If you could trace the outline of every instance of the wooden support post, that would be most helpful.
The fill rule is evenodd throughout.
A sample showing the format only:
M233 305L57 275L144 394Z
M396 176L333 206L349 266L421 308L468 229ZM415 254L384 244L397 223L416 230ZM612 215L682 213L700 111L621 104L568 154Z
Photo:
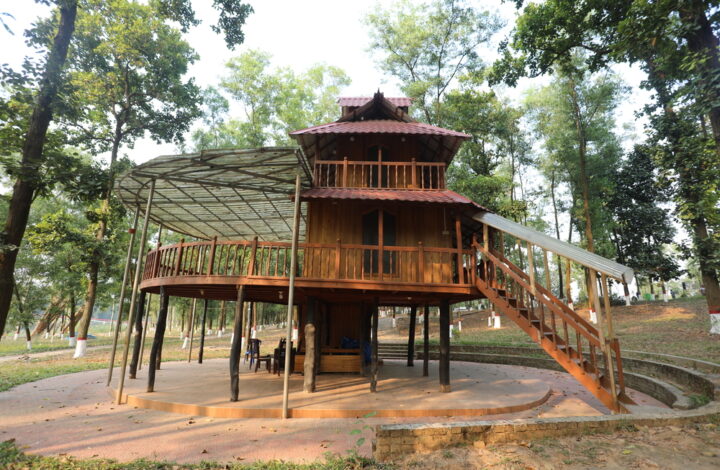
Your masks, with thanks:
M304 375L303 390L307 393L311 393L315 392L316 386L316 361L315 361L317 341L316 334L316 300L312 297L308 297L306 311L306 319L304 331L305 339Z
M128 327L126 332L122 363L117 394L117 405L121 404L122 393L123 389L129 349L130 339L132 328L135 303L139 289L142 268L143 262L142 258L144 254L151 209L154 195L155 185L154 178L151 182L147 198L144 221L137 253L137 260L135 268L133 286L129 309Z
M568 306L572 309L573 307L572 293L571 284L571 264L570 260L566 258L566 263L565 270L566 268L565 282L566 298Z
M411 306L408 338L407 357L407 367L414 367L415 343L415 331L416 325L417 305Z
M134 324L135 330L135 334L132 358L131 358L129 370L129 378L132 379L136 378L140 350L142 342L143 332L143 317L145 309L146 292L141 290L137 304L137 310L135 314L135 320Z
M533 245L529 242L527 242L527 249L528 269L529 281L530 279L531 294L536 298L536 282L534 262Z
M150 307L152 303L152 295L148 295L148 299L147 304L143 329L142 341L141 344L140 353L138 361L138 370L142 370L142 364L144 355L144 351L146 340L148 328L148 324L150 316Z
M372 319L371 328L371 374L370 389L371 393L375 393L377 390L378 368L378 323L379 317L378 313L379 307L377 298L375 298L372 305L371 310Z
M206 320L208 309L208 299L204 299L204 306L202 319L201 326L201 334L199 350L198 357L198 363L201 364L203 363L204 348L206 327Z
M458 284L465 284L464 278L462 248L462 234L461 221L459 216L456 216L455 224L456 236L457 261L456 262L457 266Z
M423 376L425 377L429 376L429 326L430 322L429 315L429 305L426 304L424 307L423 336L424 339L423 344Z
M347 189L348 185L348 158L346 155L343 160L343 168L342 187Z
M190 322L189 329L190 334L189 343L187 362L191 362L192 351L194 338L194 334L195 320L196 313L197 299L193 299L190 318L189 321Z
M114 331L113 344L109 363L108 376L106 385L109 386L112 379L113 372L118 339L122 321L126 287L129 279L129 275L132 262L132 254L139 215L140 208L138 204L136 208L133 220L132 228L127 231L130 233L130 239L128 246L122 283L120 291L118 309L118 315Z
M379 280L383 281L385 263L384 262L384 212L381 208L378 211L378 231L379 229L378 238L378 266Z
M241 354L242 337L243 329L243 311L245 291L244 285L240 285L238 288L232 341L230 355L230 362L231 396L230 401L238 401L239 391L239 362Z
M367 368L366 357L365 353L366 349L366 345L368 342L369 330L368 326L369 311L367 305L363 303L360 308L361 313L360 318L360 340L359 347L360 345L361 363L361 375L366 377L368 373Z
M609 340L611 341L615 338L613 321L611 309L607 275L602 273L601 277L602 283L602 292L604 300L604 312L606 317L607 327L607 335Z
M425 282L425 261L424 246L421 240L418 244L418 282L423 283Z
M450 314L449 301L443 298L440 302L440 315L439 319L440 337L439 377L440 387L440 392L446 393L451 391L449 370L450 342L449 333L450 321Z
M549 266L549 262L547 250L543 249L544 274L546 289L550 292L552 292L551 286L551 282Z
M285 359L285 365L283 385L283 397L282 416L286 420L289 416L288 404L289 398L289 379L292 355L292 326L294 302L295 284L295 280L297 268L297 253L300 224L300 200L301 180L299 170L295 182L294 213L293 230L291 248L291 265L289 278L288 297L287 324L287 329Z
M148 370L148 377L147 392L154 392L155 378L159 356L165 331L165 325L168 311L169 297L166 292L164 286L161 286L160 291L160 308L158 312L158 316L153 343L151 349Z

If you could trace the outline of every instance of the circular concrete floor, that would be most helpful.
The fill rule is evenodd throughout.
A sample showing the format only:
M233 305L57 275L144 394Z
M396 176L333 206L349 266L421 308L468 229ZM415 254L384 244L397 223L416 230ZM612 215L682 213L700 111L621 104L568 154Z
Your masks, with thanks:
M523 374L523 368L509 366L503 367L467 362L452 362L450 371L452 392L443 394L439 390L437 361L430 361L429 377L423 377L421 362L414 367L407 367L403 361L386 360L380 368L376 394L369 391L369 378L351 374L322 374L317 376L317 392L310 394L302 391L303 377L293 373L290 381L289 410L291 418L355 418L369 415L381 417L480 416L509 413L532 409L546 402L552 393L547 381ZM146 393L146 369L139 372L137 380L127 381L122 400L130 405L153 410L219 418L281 418L283 378L265 371L252 372L241 362L240 394L238 402L229 401L229 368L227 360L215 359L202 364L177 362L163 364L163 369L157 372L154 393Z

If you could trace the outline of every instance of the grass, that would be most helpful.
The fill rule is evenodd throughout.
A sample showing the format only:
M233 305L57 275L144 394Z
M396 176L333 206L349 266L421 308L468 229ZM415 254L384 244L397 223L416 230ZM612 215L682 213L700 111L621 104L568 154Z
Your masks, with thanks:
M22 355L28 353L61 350L71 350L75 348L69 346L67 338L62 338L46 339L41 336L37 336L32 339L32 351L27 351L26 346L25 336L23 332L16 341L9 335L0 342L0 356L7 356ZM88 340L88 347L106 345L111 345L113 340L112 336L100 336Z
M0 442L0 468L11 470L140 470L248 470L319 470L391 469L390 465L376 464L373 460L354 455L343 457L328 455L322 461L306 464L297 464L278 461L257 462L248 464L236 463L221 463L206 461L196 464L179 464L172 462L141 459L128 462L120 462L108 459L92 459L78 460L68 456L54 457L48 457L25 454L12 440Z
M105 348L98 350L89 349L85 357L77 359L72 358L72 351L63 352L56 355L0 363L0 392L21 384L35 381L50 377L78 372L107 368L111 349ZM204 358L208 359L228 357L229 348L229 338L207 337ZM165 337L162 362L187 360L187 351L179 348L181 341L176 337ZM193 342L193 359L197 359L199 340ZM146 365L151 343L147 341L144 356L144 363ZM116 354L116 365L120 365L121 353Z

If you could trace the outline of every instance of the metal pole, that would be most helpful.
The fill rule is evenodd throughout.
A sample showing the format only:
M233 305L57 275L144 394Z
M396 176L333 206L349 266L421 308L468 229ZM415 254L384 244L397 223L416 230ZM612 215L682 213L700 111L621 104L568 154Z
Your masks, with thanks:
M128 352L132 329L130 327L133 323L134 308L140 281L143 256L145 246L151 208L155 189L155 179L153 179L150 186L145 213L141 237L138 247L138 252L133 285L129 310L129 326L126 330L125 344L121 369L121 375L119 379L119 383L117 395L117 405L121 404L122 394L127 364Z
M111 381L114 367L114 363L119 333L122 317L123 306L125 297L125 292L129 275L132 253L132 249L134 244L135 236L139 215L139 204L136 208L132 227L129 231L130 235L130 239L128 247L124 272L121 287L119 300L117 324L114 331L113 347L112 347L109 365L108 376L106 385L109 386Z
M291 250L291 262L289 280L288 305L286 342L283 396L283 406L282 415L283 419L288 419L288 405L289 379L291 360L291 347L294 292L295 276L297 257L297 248L299 235L300 217L300 198L301 180L299 171L296 176L295 187L294 216Z

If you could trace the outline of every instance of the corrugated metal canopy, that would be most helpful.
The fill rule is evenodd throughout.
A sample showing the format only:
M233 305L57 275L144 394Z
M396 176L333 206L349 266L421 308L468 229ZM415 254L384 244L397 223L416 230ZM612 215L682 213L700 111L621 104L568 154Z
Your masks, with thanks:
M220 239L250 239L257 235L261 241L287 241L291 239L293 212L291 197L294 193L295 175L299 170L304 187L310 187L311 172L305 159L298 148L274 147L276 148L209 150L193 154L160 156L135 167L117 179L115 189L120 201L128 207L145 209L151 181L156 180L155 190L150 219L174 231L201 239L209 239L216 236ZM305 217L303 213L300 231L304 235Z
M633 269L620 264L571 244L557 239L504 218L498 215L487 212L479 212L473 218L477 221L488 225L518 238L526 241L579 263L615 279L622 280L629 283L634 276Z

